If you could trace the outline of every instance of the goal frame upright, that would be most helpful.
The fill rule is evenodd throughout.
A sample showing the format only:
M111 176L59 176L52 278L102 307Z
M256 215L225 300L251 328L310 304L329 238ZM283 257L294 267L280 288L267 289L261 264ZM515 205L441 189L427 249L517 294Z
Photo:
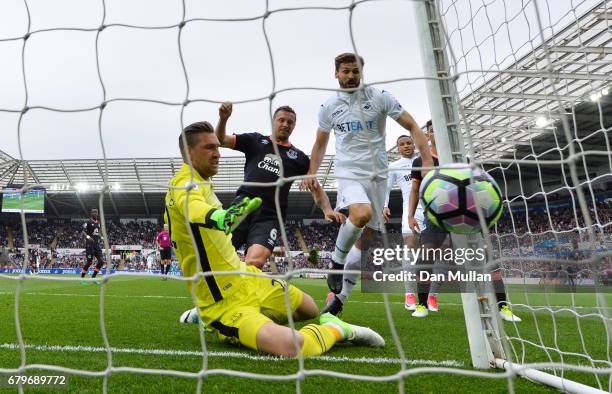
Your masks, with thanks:
M467 119L461 108L455 81L456 77L452 74L447 50L451 50L447 43L438 0L424 0L414 2L414 11L422 64L427 91L427 97L436 140L440 166L452 163L467 163L470 156L466 155L464 142L459 126L459 118ZM496 368L505 370L508 374L508 384L512 385L513 377L517 375L541 384L545 384L566 392L575 393L604 393L605 391L566 378L547 373L512 361L512 352L508 347L508 343L497 310L497 301L492 283L465 282L461 295L468 340L473 367L480 369ZM486 246L486 239L480 235L469 235L450 234L454 247L472 248ZM487 261L491 258L491 248L487 249ZM468 140L470 150L474 145ZM470 151L471 158L475 152Z
M462 136L459 129L459 115L457 111L458 102L455 83L451 76L449 63L446 51L445 38L441 28L441 21L436 2L429 0L414 2L415 21L419 38L420 53L427 91L427 97L433 125L440 166L452 163L466 163L467 159ZM506 358L503 354L494 354L483 324L476 285L472 282L465 291L461 293L464 315L473 367L483 369L495 367L495 358ZM471 247L478 243L477 239L470 239L466 236L451 234L453 246ZM494 317L493 319L495 332L489 332L499 340L499 328ZM494 294L489 294L488 301L493 301Z

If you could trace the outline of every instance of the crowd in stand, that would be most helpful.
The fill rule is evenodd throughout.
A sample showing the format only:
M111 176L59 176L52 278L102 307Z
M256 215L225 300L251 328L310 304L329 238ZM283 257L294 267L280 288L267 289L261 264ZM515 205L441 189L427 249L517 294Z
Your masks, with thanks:
M562 259L574 259L587 256L579 256L575 255L579 243L590 241L589 235L584 229L585 223L580 211L569 208L550 209L550 214L545 211L513 212L511 216L507 212L490 231L496 256L527 256L535 254L546 255ZM56 256L55 250L68 248L81 249L84 245L82 230L83 221L57 220L32 220L27 223L29 244L53 250L40 258L50 268L73 268L82 265L82 256L76 255ZM308 251L313 248L320 252L333 250L339 227L338 223L328 223L314 222L306 225L300 220L289 219L285 227L290 249L294 251L303 251L304 255L295 257L293 262L295 268L322 268L326 266L323 260L315 267L307 261ZM106 221L106 227L110 245L139 245L146 249L155 248L155 238L162 226L148 221L133 221L125 223L117 221ZM612 233L612 206L608 203L598 203L595 208L589 207L597 248L605 248ZM14 248L23 248L24 244L20 221L9 223L0 223L0 247L8 248L8 226L12 228ZM145 263L143 258L123 258L126 264L136 267L143 267ZM16 263L23 260L23 252L15 249L9 252ZM398 223L386 225L389 233L399 233L402 226ZM299 233L303 238L304 244L299 241ZM530 269L540 269L537 265Z

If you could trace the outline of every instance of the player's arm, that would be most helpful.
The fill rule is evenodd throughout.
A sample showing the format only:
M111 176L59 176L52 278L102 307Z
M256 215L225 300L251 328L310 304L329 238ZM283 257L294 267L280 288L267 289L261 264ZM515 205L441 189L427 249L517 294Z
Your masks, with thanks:
M404 128L411 133L415 145L419 151L422 158L422 167L433 167L433 160L426 137L412 116L407 111L403 111L397 121ZM430 170L422 170L422 176L424 176Z
M411 191L409 196L408 209L408 220L409 228L414 232L419 233L420 231L418 224L415 218L415 213L418 205L419 199L419 192L420 180L413 178L412 181L412 186Z
M229 206L228 209L217 208L209 204L204 200L203 196L198 193L190 193L188 198L186 189L174 189L174 199L180 212L187 217L189 223L196 224L202 227L219 230L229 234L233 224L243 216L241 204ZM184 182L183 185L188 185L190 182ZM261 203L261 198L258 202Z
M327 193L323 189L318 183L316 179L314 179L317 183L317 185L315 189L311 191L314 200L316 205L322 210L327 221L335 221L343 224L346 218L343 214L339 212L335 212L332 208Z
M310 163L309 169L306 175L316 175L325 154L328 142L329 142L329 133L319 128L317 131L317 136L311 152ZM312 178L302 180L301 188L310 190L312 192L319 187L319 183L314 177Z
M86 222L83 226L82 234L86 240L87 241L91 240L92 238L90 234L88 234L87 229L87 224Z
M386 196L383 211L383 216L385 223L389 222L390 215L391 213L389 208L388 207L390 196L390 195L394 182L396 172L389 171L387 178L386 191Z
M232 102L223 102L219 108L219 120L215 129L215 133L220 142L222 147L229 148L233 148L235 144L235 136L226 136L226 125L228 120L232 113Z

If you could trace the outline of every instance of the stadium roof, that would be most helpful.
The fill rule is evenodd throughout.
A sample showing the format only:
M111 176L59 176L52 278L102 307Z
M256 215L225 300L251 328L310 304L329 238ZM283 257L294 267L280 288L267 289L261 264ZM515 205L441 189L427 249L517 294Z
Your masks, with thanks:
M544 152L555 153L558 161L559 154L550 150L556 148L567 149L567 142L560 121L561 114L568 118L573 138L585 139L582 143L582 150L606 150L606 137L612 124L612 109L610 95L612 88L612 11L602 1L546 41L505 69L492 71L493 76L471 92L464 91L471 86L467 83L460 93L462 106L466 117L461 120L465 144L469 133L472 138L479 159L493 161L499 158L520 158ZM588 157L593 164L610 161L606 156ZM553 159L543 155L537 159ZM607 89L608 95L600 94Z
M104 190L105 180L109 193L104 193L105 211L109 214L147 216L163 214L163 197L167 190L167 183L183 164L181 158L141 158L139 159L123 159L55 160L39 160L23 161L12 159L0 164L0 185L30 185L43 185L48 191L47 202L51 211L55 216L87 215L91 207L99 206L99 191ZM219 172L213 179L216 191L224 203L228 202L243 181L243 168L245 161L244 156L220 158ZM334 194L335 182L330 176L334 174L334 155L325 155L318 173L318 177L325 190ZM301 212L314 212L313 202L309 193L299 192L298 186L299 182L294 182L289 206Z

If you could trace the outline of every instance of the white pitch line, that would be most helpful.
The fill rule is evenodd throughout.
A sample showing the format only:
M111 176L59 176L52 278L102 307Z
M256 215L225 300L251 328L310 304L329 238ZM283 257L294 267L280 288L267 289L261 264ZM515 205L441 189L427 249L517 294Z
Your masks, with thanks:
M111 348L112 353L120 353L150 355L175 356L185 356L202 357L204 353L197 351L192 351L165 349L120 348ZM344 363L387 364L400 364L401 360L397 358L390 358L382 357L376 358L360 357L356 358L343 356L339 357L333 356L318 356L307 358L310 360ZM25 348L40 351L79 352L83 352L106 353L106 348L102 347L59 345L25 345ZM289 359L266 355L258 355L242 352L234 352L226 351L224 352L212 351L207 352L208 357L233 358L246 359L256 361L292 361ZM410 360L405 360L407 365L425 365L445 367L463 367L465 363L455 360L445 360L441 361L429 360ZM0 349L7 349L14 350L19 349L19 345L12 343L0 344Z
M106 294L104 298L128 298L163 299L185 299L192 300L192 297L186 296L156 295L118 295ZM89 294L67 293L56 293L34 292L23 291L22 294L38 296L55 296L78 297L92 297L99 298L100 294ZM602 307L590 306L580 306L558 305L536 305L532 308L544 308L548 307L553 308L593 309L597 309ZM367 304L384 304L384 301L365 301L351 300L350 303ZM455 306L462 306L462 303L441 303L442 305ZM15 292L0 292L0 295L11 295ZM390 301L391 304L403 305L403 302ZM318 302L323 302L326 300L320 299L314 299ZM602 308L605 309L612 309L612 307Z

